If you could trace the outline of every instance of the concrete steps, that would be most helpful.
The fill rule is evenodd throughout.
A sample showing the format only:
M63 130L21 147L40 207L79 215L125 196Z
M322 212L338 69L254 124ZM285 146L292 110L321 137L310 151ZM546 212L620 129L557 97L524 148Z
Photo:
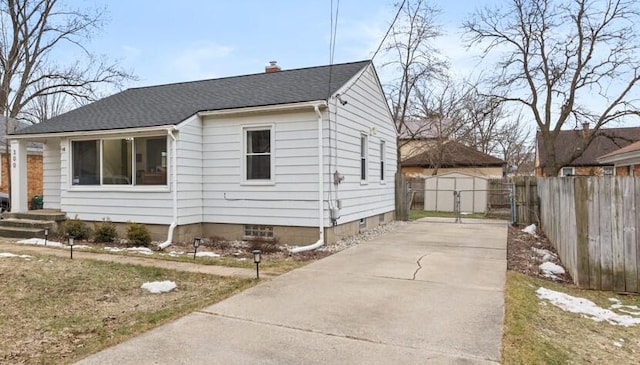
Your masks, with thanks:
M6 213L2 214L2 219L0 219L0 237L15 238L44 238L44 229L49 227L50 237L58 228L58 224L66 219L66 214L58 210L51 210L44 209L40 210L32 210L27 212L11 213Z

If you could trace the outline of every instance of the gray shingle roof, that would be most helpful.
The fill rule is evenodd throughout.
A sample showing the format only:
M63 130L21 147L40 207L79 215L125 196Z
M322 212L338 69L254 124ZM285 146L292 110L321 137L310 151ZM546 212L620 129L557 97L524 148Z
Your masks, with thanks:
M371 62L369 61L358 62L281 71L198 81L129 89L66 113L39 124L28 127L11 134L18 135L54 133L148 127L167 125L175 125L198 112L284 104L320 100L325 100Z
M565 166L592 166L601 164L596 160L602 156L640 140L640 127L623 127L621 128L603 128L598 130L595 138L579 157ZM581 147L582 140L584 139L582 130L561 130L555 141L555 146L556 160L563 161L569 158L573 154L576 149ZM540 167L545 168L547 161L547 156L541 132L538 132L536 136L538 150L540 158Z
M436 166L444 168L467 167L503 167L507 163L503 160L479 151L456 141L451 140L434 147L424 152L406 159L402 161L402 167L427 167L432 168Z

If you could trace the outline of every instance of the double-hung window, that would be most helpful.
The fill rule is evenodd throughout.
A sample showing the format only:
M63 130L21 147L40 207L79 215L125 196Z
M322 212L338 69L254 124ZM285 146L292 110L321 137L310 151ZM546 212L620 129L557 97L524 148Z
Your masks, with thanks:
M366 183L367 179L367 154L368 150L367 143L367 135L365 134L361 134L360 145L360 171L361 183Z
M147 137L111 138L88 140L76 140L71 142L71 185L101 185L105 186L120 185L167 185L167 136L162 136Z
M386 150L385 141L381 141L380 144L380 182L383 183L385 182L385 158Z
M253 127L244 129L244 165L245 169L244 173L245 181L250 182L258 182L273 181L273 173L272 168L273 164L272 127Z

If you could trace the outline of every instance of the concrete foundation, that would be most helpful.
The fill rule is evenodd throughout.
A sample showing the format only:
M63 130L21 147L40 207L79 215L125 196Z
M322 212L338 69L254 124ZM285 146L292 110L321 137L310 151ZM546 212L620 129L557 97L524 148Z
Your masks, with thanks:
M179 226L174 229L173 242L191 242L195 236L215 240L246 240L243 224L205 223L192 224ZM395 219L395 215L393 211L365 218L363 224L358 220L341 224L331 227L325 227L325 243L331 243L347 237L355 235L389 222ZM306 245L315 243L319 236L318 227L278 226L273 226L274 239L281 245ZM166 241L169 227L164 225L146 224L153 241ZM127 238L127 223L114 223L120 237ZM93 229L97 222L87 222Z

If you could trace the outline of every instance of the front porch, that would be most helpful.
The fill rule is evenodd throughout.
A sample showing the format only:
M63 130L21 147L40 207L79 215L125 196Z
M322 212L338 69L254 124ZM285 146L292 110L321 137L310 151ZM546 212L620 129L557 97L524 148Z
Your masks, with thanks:
M37 210L29 210L22 212L3 213L0 220L0 237L17 238L44 238L44 229L48 227L51 233L58 231L59 225L62 221L66 220L66 213L53 209L39 209Z

